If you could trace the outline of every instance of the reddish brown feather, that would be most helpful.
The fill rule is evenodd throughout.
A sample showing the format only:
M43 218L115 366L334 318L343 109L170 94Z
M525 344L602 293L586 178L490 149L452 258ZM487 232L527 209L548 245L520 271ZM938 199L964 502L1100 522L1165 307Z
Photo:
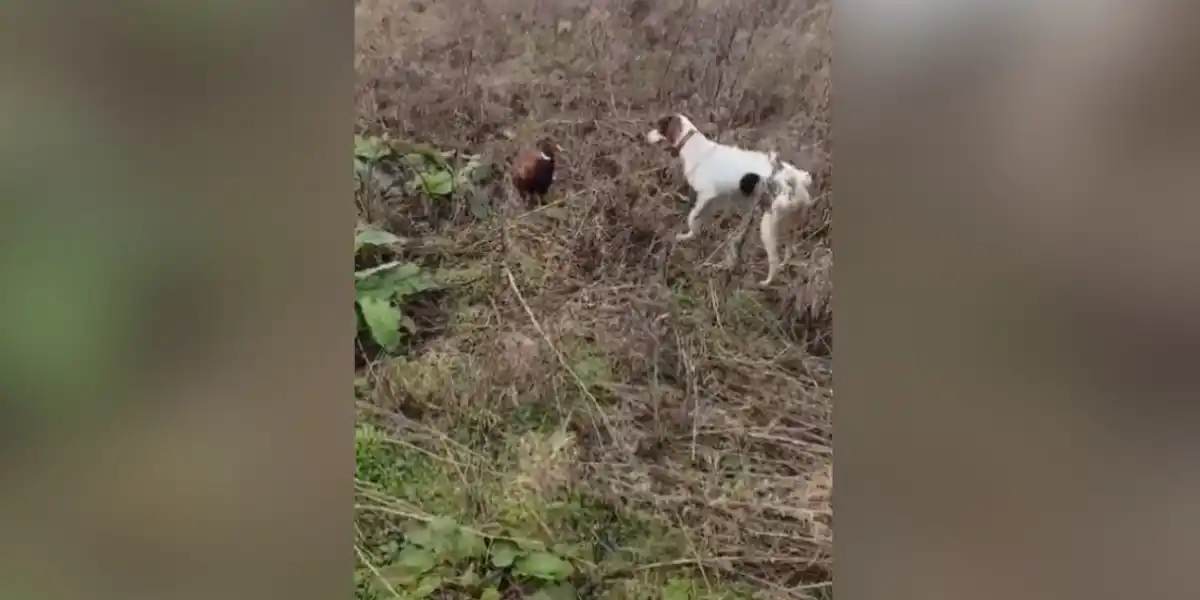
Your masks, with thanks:
M520 153L513 161L511 173L514 187L524 196L535 195L540 197L545 195L553 181L557 145L548 140L543 140L538 148L528 149Z

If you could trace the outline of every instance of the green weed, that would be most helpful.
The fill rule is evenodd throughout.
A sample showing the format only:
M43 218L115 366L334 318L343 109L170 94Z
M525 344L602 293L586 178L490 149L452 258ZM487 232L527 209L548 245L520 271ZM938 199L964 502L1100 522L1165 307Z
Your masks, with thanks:
M389 352L395 351L403 339L404 332L415 332L417 326L403 311L404 304L412 295L439 287L434 280L418 265L410 262L390 261L380 265L355 271L355 301L363 323L376 343ZM399 237L376 228L361 226L355 236L355 250L356 254L365 247L376 246L387 246L403 243Z

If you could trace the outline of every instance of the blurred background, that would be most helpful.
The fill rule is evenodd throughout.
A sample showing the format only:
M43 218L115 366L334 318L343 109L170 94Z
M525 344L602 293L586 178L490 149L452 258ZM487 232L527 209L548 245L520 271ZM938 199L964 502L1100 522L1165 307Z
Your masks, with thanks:
M840 3L835 37L829 4L801 2L409 3L362 0L354 8L298 3L8 3L1 25L0 152L6 198L0 206L0 440L0 590L14 597L388 597L429 592L429 547L445 542L492 566L464 585L484 593L498 570L551 595L571 584L578 597L822 597L832 589L832 465L832 212L832 114L839 138L839 496L838 577L844 594L877 597L1193 597L1197 480L1192 372L1196 343L1195 155L1194 2ZM637 137L663 111L683 110L720 140L769 147L816 173L825 200L793 242L794 256L778 288L748 292L763 263L755 243L731 276L698 269L738 228L731 218L691 248L667 252L659 242L683 217L678 178ZM491 172L540 133L554 134L569 152L551 207L508 211L507 249L483 222L500 206L476 179L461 178L462 201L396 204L381 187L409 197L412 165L350 184L345 154L376 166L406 141L445 159L451 173ZM366 366L352 374L345 356L352 326L344 262L352 196L362 231L391 231L390 258L420 265L429 279L404 279L416 299L392 350L355 345ZM420 185L439 190L445 176L416 165ZM832 40L840 49L833 95Z
M341 269L328 249L346 241L326 224L352 215L331 200L345 194L347 173L313 167L349 147L350 14L313 5L268 3L179 6L137 1L101 5L49 2L7 4L4 10L0 127L4 200L0 207L0 273L0 427L4 448L0 485L0 587L5 595L32 597L210 597L226 593L344 593L346 586L302 565L340 563L343 574L351 568L349 549L323 552L317 540L348 533L351 478L347 468L352 414L345 395L350 369L338 369L337 338L351 327L343 309L350 294L336 291ZM328 84L321 90L303 85L314 77ZM334 343L296 344L306 338Z
M1183 557L1194 555L1197 496L1194 382L1197 300L1194 187L1198 137L1190 112L1200 84L1190 66L1196 39L1186 31L1196 15L1195 3L1165 1L1136 4L1103 1L1028 4L919 2L913 3L850 2L839 7L836 122L839 139L838 280L839 434L838 579L868 596L935 597L1183 597L1197 584Z

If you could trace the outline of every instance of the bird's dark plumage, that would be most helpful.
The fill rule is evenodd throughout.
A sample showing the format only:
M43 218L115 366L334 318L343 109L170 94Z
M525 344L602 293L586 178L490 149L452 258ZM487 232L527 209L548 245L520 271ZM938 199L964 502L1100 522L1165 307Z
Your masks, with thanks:
M514 187L524 196L534 195L540 198L546 195L554 180L556 154L562 149L556 143L548 139L543 139L539 143L537 148L527 150L518 155L512 165L512 178Z

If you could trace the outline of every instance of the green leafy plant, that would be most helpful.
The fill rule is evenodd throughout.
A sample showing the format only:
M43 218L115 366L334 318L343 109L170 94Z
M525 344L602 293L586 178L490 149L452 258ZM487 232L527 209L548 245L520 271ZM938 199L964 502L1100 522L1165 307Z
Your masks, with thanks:
M381 162L392 154L392 150L386 139L378 137L367 137L355 135L354 158L353 162L355 178L358 185L362 185L371 179L374 168Z
M380 137L368 136L355 136L355 144L354 155L356 160L364 164L364 165L379 161L393 153L388 139Z
M489 538L446 517L436 517L427 522L415 524L406 531L402 545L393 563L380 569L375 586L377 590L390 588L410 598L426 598L445 586L452 586L484 600L495 600L501 597L500 582L507 576L538 587L533 597L543 600L575 600L577 594L568 580L576 569L570 561L545 549L543 544L528 540L515 541L503 538Z
M662 592L662 600L694 600L697 596L697 591L693 582L689 579L677 578L671 578L663 585Z
M427 597L445 585L470 588L478 586L482 579L473 567L472 562L478 562L486 554L486 542L480 535L448 518L438 517L429 522L413 526L406 533L403 546L392 564L380 570L380 580L376 583L381 587L389 586L398 590L403 589L407 595L416 598Z
M574 571L571 563L550 552L530 552L518 557L513 564L513 572L518 575L550 582L558 582L566 580Z
M437 151L422 145L410 146L411 151L403 155L403 160L415 174L406 186L410 192L420 190L432 197L448 196L460 190L474 186L486 180L490 174L490 168L478 154L461 154L455 151ZM454 167L451 161L457 158L460 166Z
M432 198L448 197L464 187L472 186L486 179L490 171L479 155L466 154L460 155L454 151L440 151L423 144L414 144L390 139L386 137L356 136L354 154L354 171L360 182L368 179L372 170L382 163L391 163L401 167L410 175L404 183L404 190L411 194L421 193ZM457 157L462 164L456 168L451 162Z
M413 294L437 288L437 283L418 265L410 262L390 261L380 265L355 271L355 301L363 322L374 341L381 347L390 352L395 351L402 341L405 332L416 332L416 325L403 311L404 304ZM402 238L375 228L360 226L355 234L355 249L356 255L365 247L386 247L402 243Z

